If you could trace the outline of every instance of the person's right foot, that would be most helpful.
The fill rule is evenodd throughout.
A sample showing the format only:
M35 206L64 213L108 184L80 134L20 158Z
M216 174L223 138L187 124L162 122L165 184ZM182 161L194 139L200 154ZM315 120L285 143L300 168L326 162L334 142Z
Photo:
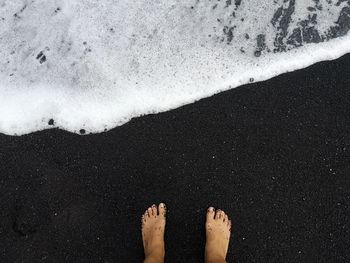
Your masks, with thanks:
M227 253L230 236L231 230L231 221L225 213L224 211L220 210L215 211L214 207L210 207L207 212L206 223L206 239L205 256L205 260L207 263L212 262L225 262L226 255Z
M148 208L142 216L142 236L144 248L145 258L146 256L145 262L164 262L165 250L164 240L164 236L166 220L165 215L166 217L166 207L164 203L160 203L158 207L155 204Z

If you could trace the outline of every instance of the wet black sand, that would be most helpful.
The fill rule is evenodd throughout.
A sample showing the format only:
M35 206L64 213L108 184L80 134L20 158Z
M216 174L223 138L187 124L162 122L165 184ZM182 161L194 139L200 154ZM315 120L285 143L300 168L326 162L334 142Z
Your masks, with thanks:
M141 262L143 256L140 230L140 217L147 205L164 200L169 208L166 237L167 247L167 262L202 262L204 239L204 213L209 204L222 208L232 217L234 227L228 259L232 262L349 262L350 252L350 54L335 61L319 63L307 69L283 75L268 81L244 86L169 112L138 118L123 126L103 134L88 136L80 136L57 130L50 130L21 137L0 136L0 262Z

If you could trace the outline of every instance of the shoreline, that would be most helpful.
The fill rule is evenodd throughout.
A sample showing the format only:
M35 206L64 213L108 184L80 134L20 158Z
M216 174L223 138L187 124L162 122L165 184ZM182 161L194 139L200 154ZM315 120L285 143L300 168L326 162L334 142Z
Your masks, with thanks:
M83 136L56 129L42 131L18 137L0 135L0 224L1 262L102 262L130 262L141 261L143 256L140 228L140 217L146 207L154 203L165 202L169 210L166 231L166 262L202 262L204 250L204 223L206 207L211 206L224 209L233 221L233 233L227 258L229 262L313 262L329 261L344 262L350 257L350 249L347 244L350 237L349 193L350 151L350 53L336 60L321 62L304 69L283 74L266 81L245 85L170 111L138 117L121 126L104 133Z

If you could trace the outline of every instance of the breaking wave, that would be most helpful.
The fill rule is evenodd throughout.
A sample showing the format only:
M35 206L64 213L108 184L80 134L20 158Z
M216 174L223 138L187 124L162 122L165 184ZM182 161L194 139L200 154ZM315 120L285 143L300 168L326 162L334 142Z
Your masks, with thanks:
M137 116L169 110L228 89L251 82L264 80L282 73L306 67L318 61L334 59L350 51L350 0L266 0L262 1L248 0L169 0L165 1L93 0L0 0L0 132L11 135L19 135L54 127L78 133L95 133L108 130L124 123Z

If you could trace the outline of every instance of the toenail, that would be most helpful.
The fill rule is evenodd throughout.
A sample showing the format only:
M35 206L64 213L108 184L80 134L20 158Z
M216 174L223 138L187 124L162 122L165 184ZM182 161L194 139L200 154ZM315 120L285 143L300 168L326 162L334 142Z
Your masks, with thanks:
M213 207L209 207L208 210L209 212L213 212L214 210L214 208Z
M164 203L160 203L160 207L163 208L165 208L165 204Z
M155 205L154 203L152 206L153 208L157 206Z

